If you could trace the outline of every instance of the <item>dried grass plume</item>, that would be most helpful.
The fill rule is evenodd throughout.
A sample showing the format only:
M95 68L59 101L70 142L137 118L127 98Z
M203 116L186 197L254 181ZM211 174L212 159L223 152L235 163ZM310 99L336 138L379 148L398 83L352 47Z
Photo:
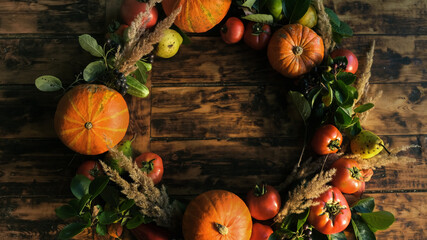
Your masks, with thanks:
M274 219L275 222L279 223L283 221L287 215L295 213L298 214L304 212L308 208L317 204L313 200L319 197L319 196L331 187L325 184L331 181L336 172L336 169L331 169L326 171L322 171L316 175L308 182L304 179L299 186L289 193L289 198L286 202L283 207Z
M406 151L412 148L420 148L420 146L418 145L406 145L408 146L404 146L390 149L390 154L386 153L386 151L382 151L381 153L374 157L369 159L363 159L355 155L351 157L356 158L356 159L362 169L371 169L375 170L375 169L379 168L393 164L404 164L416 162L416 159L412 157L399 155L399 153L405 152Z
M318 22L317 26L318 30L317 32L321 35L322 39L323 39L324 45L325 56L330 52L328 51L334 47L334 42L332 38L332 28L329 17L325 10L324 3L323 5L323 0L315 0L312 2L317 12L318 18Z
M111 169L108 165L101 161L100 162L105 172L110 178L114 182L122 188L122 192L128 199L133 199L143 215L150 217L160 226L168 227L168 228L172 227L172 223L174 208L170 202L165 188L163 185L160 189L155 186L151 178L148 177L146 173L141 171L133 161L115 148L111 148L110 152L113 158L120 159L119 166L128 172L133 182L129 182L122 178L117 171Z

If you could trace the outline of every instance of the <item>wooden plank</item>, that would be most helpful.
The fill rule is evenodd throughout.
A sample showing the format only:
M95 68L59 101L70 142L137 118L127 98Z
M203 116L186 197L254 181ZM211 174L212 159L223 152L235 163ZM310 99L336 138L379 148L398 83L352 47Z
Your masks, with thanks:
M427 212L425 201L427 194L426 192L420 192L418 193L411 193L371 194L367 195L375 198L376 206L376 210L383 210L391 212L395 216L396 220L389 229L382 231L378 231L376 234L377 239L406 239L421 240L426 239L426 227L427 221L424 216L426 216Z
M187 137L206 138L255 137L265 137L302 136L302 123L297 114L292 111L293 105L286 102L286 89L275 86L232 86L226 87L153 87L152 94L151 137ZM53 129L53 118L60 93L42 93L32 86L1 86L0 91L0 120L6 124L0 126L1 138L52 138L56 136ZM371 84L370 93L372 97L379 89L384 92L383 96L376 104L364 125L366 129L374 130L379 135L418 135L427 133L426 125L422 123L426 117L425 84Z
M18 1L6 0L0 2L0 34L25 34L29 33L46 34L46 33L61 34L105 33L105 0L91 0L87 1L79 0L69 0L53 1L49 0L33 1Z
M367 119L363 125L367 129L374 131L378 134L385 135L400 135L423 134L427 133L427 126L425 123L425 119L427 119L427 110L426 91L427 84L424 84L371 84L368 92L368 96L375 96L379 91L383 91L382 97L375 103L375 107L369 114Z
M278 185L284 179L298 159L302 144L302 139L284 138L240 138L236 139L208 140L156 139L150 143L152 151L158 154L163 158L165 167L164 184L168 187L168 191L174 195L190 195L203 192L209 189L221 188L240 193L244 192L257 182L263 180L273 185ZM71 197L69 186L71 179L75 174L77 167L84 161L102 159L102 156L84 156L75 154L64 146L58 139L0 139L0 163L3 167L0 171L0 197L10 197L19 196ZM425 155L427 143L426 136L380 136L393 147L415 144L420 145L422 149L411 149L407 154L416 159L416 163L406 164L397 164L375 170L374 176L367 186L368 191L395 190L421 190L426 189L427 181ZM145 142L132 144L136 148L146 147Z
M0 70L3 74L0 78L0 84L33 84L36 77L43 75L54 75L64 81L65 86L75 80L77 74L82 71L88 63L96 59L80 48L77 36L68 39L0 39L0 45L2 48L2 53L0 56Z
M162 86L175 84L224 85L222 84L239 85L279 84L290 81L284 79L270 67L265 52L258 52L249 48L243 43L232 45L227 45L218 37L191 37L192 41L191 45L183 45L176 56L170 59L164 59L156 58L153 67L153 86ZM16 84L18 78L20 84L32 84L37 76L48 74L57 76L69 83L75 79L75 75L82 71L87 64L96 58L80 49L77 37L50 39L27 38L19 39L0 39L0 45L3 51L0 55L0 70L2 74L0 78L0 84ZM359 57L361 65L366 52L372 40L377 40L371 82L376 83L410 83L420 82L427 78L427 36L357 36L343 42L343 46L352 50ZM104 39L98 39L99 43L104 44ZM205 46L211 46L208 50Z
M280 88L268 86L253 86L241 87L182 87L153 88L152 116L152 137L194 137L198 138L259 137L278 137L282 136L293 137L302 135L301 121L299 116L288 112L294 107L286 102L286 93Z
M12 198L10 199L0 199L1 204L0 213L2 217L0 220L0 238L13 240L16 239L54 239L59 230L64 226L62 221L55 217L54 209L66 202L64 200L39 198ZM389 229L376 232L377 239L408 239L421 240L426 238L425 227L426 221L424 217L427 213L427 209L423 200L427 197L427 192L418 192L416 193L376 193L367 195L374 197L376 202L376 209L390 211L395 215L396 220ZM415 203L424 203L422 204L413 204Z
M405 34L412 35L420 35L427 34L427 23L425 20L427 5L426 1L422 0L390 0L386 2L380 1L358 0L360 1L343 0L339 1L329 0L325 0L324 3L338 14L341 20L349 24L356 34L378 34L401 35Z
M192 41L191 45L183 45L176 56L170 59L156 59L153 68L153 86L162 86L176 84L198 84L202 85L211 84L229 84L233 85L266 84L289 82L289 80L284 78L270 67L265 51L255 51L246 46L243 42L232 45L227 45L218 37L191 37ZM427 77L427 54L423 54L427 48L427 36L358 36L345 40L343 46L352 50L360 59L361 66L364 62L364 58L372 41L377 40L371 82L383 83L419 82Z

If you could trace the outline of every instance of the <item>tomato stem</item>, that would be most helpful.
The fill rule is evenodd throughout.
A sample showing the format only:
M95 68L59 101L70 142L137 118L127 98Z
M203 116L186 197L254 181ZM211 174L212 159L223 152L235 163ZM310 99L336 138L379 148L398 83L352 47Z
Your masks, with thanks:
M255 185L254 194L257 198L258 197L262 196L267 193L267 190L265 184L261 184L261 186L257 184L258 185Z
M341 149L340 144L340 139L333 139L335 140L331 140L328 145L328 148L333 151L338 149L339 150Z
M154 166L153 161L156 159L152 159L152 160L145 162L140 163L142 164L141 171L148 173L150 173L154 168Z
M351 173L351 177L358 180L361 180L362 174L360 169L354 166L355 167L349 168L347 168L350 172Z

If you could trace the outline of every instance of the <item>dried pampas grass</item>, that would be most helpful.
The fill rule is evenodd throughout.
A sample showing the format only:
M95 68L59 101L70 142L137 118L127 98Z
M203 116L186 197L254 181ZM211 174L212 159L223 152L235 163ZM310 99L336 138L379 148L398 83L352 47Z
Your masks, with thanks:
M319 196L330 188L330 186L325 184L331 181L336 172L336 169L331 169L326 171L322 171L316 175L308 182L304 179L299 186L289 193L289 198L286 202L283 207L274 219L276 223L282 222L285 218L287 216L294 213L297 214L304 212L308 208L312 206L317 205L313 200L319 197Z
M390 149L390 154L389 154L384 151L381 152L381 153L374 157L369 159L363 159L357 156L358 155L353 155L353 159L355 157L359 164L362 169L371 169L375 170L375 169L379 168L393 164L404 164L416 162L416 159L412 157L399 155L399 154L404 152L412 148L420 148L420 146L416 145L406 145L408 146L404 146Z
M101 161L100 161L105 173L110 177L110 179L122 188L122 192L128 199L133 199L143 215L153 218L157 225L170 228L174 224L170 221L173 219L173 214L175 211L173 206L170 202L165 188L163 185L160 189L155 186L151 178L148 177L146 173L141 171L133 161L115 148L111 148L110 153L114 159L120 159L119 166L128 172L133 182L129 182L122 178L117 171L111 169L108 165Z
M321 36L323 40L324 44L325 57L329 51L333 48L335 43L334 42L332 36L332 28L329 17L325 10L324 3L323 5L323 0L314 0L312 2L317 12L318 20L317 27L318 29L317 31Z

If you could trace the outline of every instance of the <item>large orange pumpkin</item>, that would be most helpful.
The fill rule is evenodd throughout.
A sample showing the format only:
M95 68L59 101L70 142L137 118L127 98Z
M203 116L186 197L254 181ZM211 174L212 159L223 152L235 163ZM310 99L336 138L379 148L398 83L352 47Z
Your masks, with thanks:
M179 6L183 7L182 8L174 23L181 29L188 32L193 32L200 33L205 32L209 30L219 23L224 18L227 13L229 9L231 4L231 0L165 0L161 3L166 14L169 16L173 10Z
M87 155L95 155L103 153L107 151L109 147L113 147L120 142L125 135L129 122L129 114L127 105L124 99L118 92L103 85L85 84L74 87L61 98L58 104L54 119L55 129L59 137L64 144L71 149L79 153Z
M230 192L222 190L211 190L200 195L193 199L187 207L183 217L183 234L185 240L249 240L251 235L252 227L252 219L249 211L243 200L236 195Z
M322 62L324 55L324 47L322 38L317 35L313 30L300 24L290 24L282 27L274 33L269 43L267 55L270 63L272 67L286 77L293 78L309 72L314 67Z

